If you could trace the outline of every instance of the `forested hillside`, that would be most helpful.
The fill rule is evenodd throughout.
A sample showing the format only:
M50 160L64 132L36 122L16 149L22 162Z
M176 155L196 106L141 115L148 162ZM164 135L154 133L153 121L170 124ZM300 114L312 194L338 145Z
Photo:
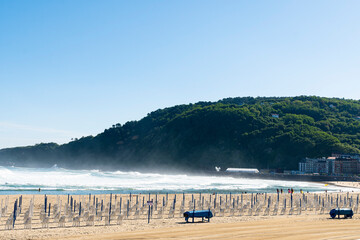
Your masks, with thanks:
M96 136L88 136L62 145L58 145L53 143L0 150L0 163L5 164L14 163L19 166L50 166L56 163L58 166L80 168L129 169L154 169L160 167L172 170L212 170L216 165L223 168L232 167L245 167L268 168L297 169L299 161L305 157L318 157L327 156L334 152L341 153L360 153L360 101L330 98L299 96L301 97L261 98L229 98L214 102L201 102L194 104L176 106L158 110L151 113L139 121L131 121L122 125L116 124Z

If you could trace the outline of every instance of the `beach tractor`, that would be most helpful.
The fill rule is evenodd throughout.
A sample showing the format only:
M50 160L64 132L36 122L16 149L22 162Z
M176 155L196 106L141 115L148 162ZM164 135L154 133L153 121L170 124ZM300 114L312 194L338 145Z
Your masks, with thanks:
M333 218L334 219L337 215L338 217L339 219L340 217L340 215L344 215L344 218L352 218L352 217L354 214L352 209L350 208L334 208L336 209L332 209L329 214L330 214L331 218Z

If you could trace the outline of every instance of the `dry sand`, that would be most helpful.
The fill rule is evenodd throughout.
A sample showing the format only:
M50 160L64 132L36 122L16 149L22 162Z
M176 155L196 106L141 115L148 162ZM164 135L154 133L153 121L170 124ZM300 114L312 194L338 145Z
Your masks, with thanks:
M332 219L327 215L308 215L290 216L286 215L284 216L252 217L233 217L213 218L210 223L204 223L200 222L185 224L183 219L175 219L153 220L149 225L144 221L136 221L120 226L107 226L71 228L57 228L25 230L4 230L0 231L0 239L360 239L360 218L356 216L351 219Z
M330 181L332 182L327 182L327 183L338 186L345 187L356 188L360 189L360 182L356 182L344 181Z
M276 217L269 217L265 219L257 218L251 218L246 221L238 218L231 219L229 223L216 222L203 224L189 224L179 227L166 227L158 229L152 229L133 232L114 233L98 234L94 234L90 236L74 236L67 239L360 239L360 231L359 226L360 222L360 218L346 219L331 219L327 216L278 216Z
M110 226L104 226L104 224L95 223L95 226L86 226L83 222L81 227L71 227L71 223L67 223L66 227L59 229L55 223L51 224L49 228L42 228L39 220L33 222L33 230L24 229L23 221L21 215L14 230L4 230L5 222L11 211L11 209L0 219L0 240L11 239L360 239L360 218L356 213L352 219L331 219L327 211L321 215L314 210L309 211L305 211L300 215L293 215L261 216L248 216L244 213L241 217L235 216L213 217L209 223L205 222L195 221L195 223L185 223L184 218L180 217L180 212L175 215L175 218L152 219L149 225L145 216L139 219L134 219L124 220L120 226L114 223ZM40 195L35 195L35 205L36 209L40 209L43 202L44 196ZM28 208L32 195L23 195L24 211ZM48 196L48 201L55 205L57 200L57 196ZM9 196L9 206L13 205L14 200L20 196ZM76 201L88 199L88 196L79 197L75 196ZM357 193L349 193L353 200L357 198ZM67 196L61 196L62 203L67 202ZM347 186L358 186L358 184L346 182ZM272 199L276 199L276 194L268 194ZM191 195L187 195L186 201L191 200ZM347 193L339 193L343 197L347 196ZM178 205L182 195L178 194ZM4 200L5 196L0 196L0 201ZM244 199L250 199L250 193ZM173 199L173 195L169 195L169 200ZM35 215L39 214L39 210L35 210ZM311 199L314 196L311 194L307 196ZM342 183L337 182L332 184L341 185ZM123 195L123 201L125 201L127 196ZM138 196L140 201L142 197L147 195ZM288 193L283 195L289 198ZM322 198L328 195L321 194ZM334 198L338 193L333 193ZM157 196L161 199L165 196ZM221 200L225 201L225 195ZM299 197L301 194L293 195ZM109 200L109 195L105 197ZM106 196L102 195L99 199ZM264 195L258 197L264 197Z

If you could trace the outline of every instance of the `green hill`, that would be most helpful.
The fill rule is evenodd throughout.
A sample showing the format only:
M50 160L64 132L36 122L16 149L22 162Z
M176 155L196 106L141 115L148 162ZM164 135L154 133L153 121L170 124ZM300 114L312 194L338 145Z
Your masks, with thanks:
M217 102L201 102L194 104L180 105L155 111L149 114L141 120L128 122L123 125L117 124L94 137L90 135L63 145L58 145L53 143L0 150L0 163L5 164L10 162L23 166L50 166L56 163L60 166L74 168L133 169L158 169L162 167L171 170L212 170L216 165L223 168L232 167L244 167L298 169L298 161L305 157L318 157L327 156L334 152L341 153L360 153L360 101L331 98L301 96L297 97L226 98Z

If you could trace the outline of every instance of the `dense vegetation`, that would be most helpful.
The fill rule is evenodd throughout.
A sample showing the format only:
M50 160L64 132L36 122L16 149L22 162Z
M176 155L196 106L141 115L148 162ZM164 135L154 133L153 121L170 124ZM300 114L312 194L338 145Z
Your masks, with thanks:
M56 163L60 166L78 168L94 168L129 169L150 168L154 169L160 166L170 170L180 169L185 170L213 170L215 165L223 168L232 167L245 167L268 168L297 169L299 161L305 157L318 157L327 156L334 152L343 153L360 153L360 101L331 98L300 96L301 97L261 98L229 98L214 102L200 102L195 104L181 105L155 111L149 114L139 121L130 121L123 125L117 124L94 137L90 136L75 140L63 145L51 144L40 144L33 146L0 150L0 163L12 162L18 165L37 165L48 166Z

